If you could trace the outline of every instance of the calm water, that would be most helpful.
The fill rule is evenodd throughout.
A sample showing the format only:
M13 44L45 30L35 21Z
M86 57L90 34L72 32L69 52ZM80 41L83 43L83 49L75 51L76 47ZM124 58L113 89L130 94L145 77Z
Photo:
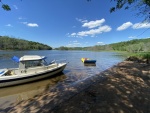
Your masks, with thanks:
M65 51L47 50L45 51L0 51L0 69L5 68L18 67L18 64L14 63L11 59L11 57L15 55L19 57L23 56L24 55L38 55L47 56L47 61L49 62L55 59L56 60L61 60L59 61L66 59L68 63L69 62L64 71L60 74L55 77L52 77L44 80L38 81L31 83L15 86L12 87L0 88L0 106L2 107L6 107L10 105L11 103L15 102L19 102L19 101L31 98L36 95L39 94L45 90L56 87L61 87L61 85L67 85L74 84L87 78L95 75L98 74L103 71L124 60L125 58L122 54L113 52L100 52L80 51ZM95 66L86 66L79 60L83 57L88 57L86 58L96 59L97 61Z

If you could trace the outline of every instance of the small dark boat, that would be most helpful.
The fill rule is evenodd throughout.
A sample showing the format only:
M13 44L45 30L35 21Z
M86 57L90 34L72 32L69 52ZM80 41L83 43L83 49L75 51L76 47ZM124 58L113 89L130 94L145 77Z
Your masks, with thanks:
M87 58L81 58L81 61L84 63L96 63L96 60L94 60Z

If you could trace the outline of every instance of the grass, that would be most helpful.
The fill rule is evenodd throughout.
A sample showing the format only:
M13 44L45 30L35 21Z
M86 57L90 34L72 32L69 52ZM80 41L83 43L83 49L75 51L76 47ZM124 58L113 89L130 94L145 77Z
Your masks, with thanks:
M134 53L133 55L130 56L134 56L142 59L150 59L150 52L142 52L138 53Z
M131 56L136 57L139 59L144 60L145 60L147 64L150 64L150 52L142 52L138 53L134 53L129 56L133 57Z

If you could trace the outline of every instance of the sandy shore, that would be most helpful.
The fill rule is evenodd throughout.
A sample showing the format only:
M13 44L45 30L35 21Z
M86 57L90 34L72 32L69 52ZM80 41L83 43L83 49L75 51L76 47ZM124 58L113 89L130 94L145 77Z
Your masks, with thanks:
M34 98L26 101L18 102L20 103L15 103L11 106L9 108L1 109L0 110L1 113L3 112L18 113L33 113L37 112L44 113L96 113L150 113L150 65L144 64L145 63L140 63L128 61L124 61L103 72L98 75L94 76L83 81L78 82L77 84L73 84L70 86L63 86L58 88L60 89L51 89L51 90L40 95L35 96Z

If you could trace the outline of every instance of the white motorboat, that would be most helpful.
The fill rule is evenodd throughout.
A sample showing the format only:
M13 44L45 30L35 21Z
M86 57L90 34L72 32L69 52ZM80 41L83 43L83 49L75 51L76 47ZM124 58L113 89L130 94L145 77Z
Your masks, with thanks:
M45 60L46 58L45 56L31 55L26 55L19 58L15 56L11 59L19 63L19 67L18 68L0 69L0 87L4 87L9 86L20 84L34 81L42 79L47 77L52 76L58 73L62 72L67 64L66 62L58 63L54 61L48 64L47 63Z

